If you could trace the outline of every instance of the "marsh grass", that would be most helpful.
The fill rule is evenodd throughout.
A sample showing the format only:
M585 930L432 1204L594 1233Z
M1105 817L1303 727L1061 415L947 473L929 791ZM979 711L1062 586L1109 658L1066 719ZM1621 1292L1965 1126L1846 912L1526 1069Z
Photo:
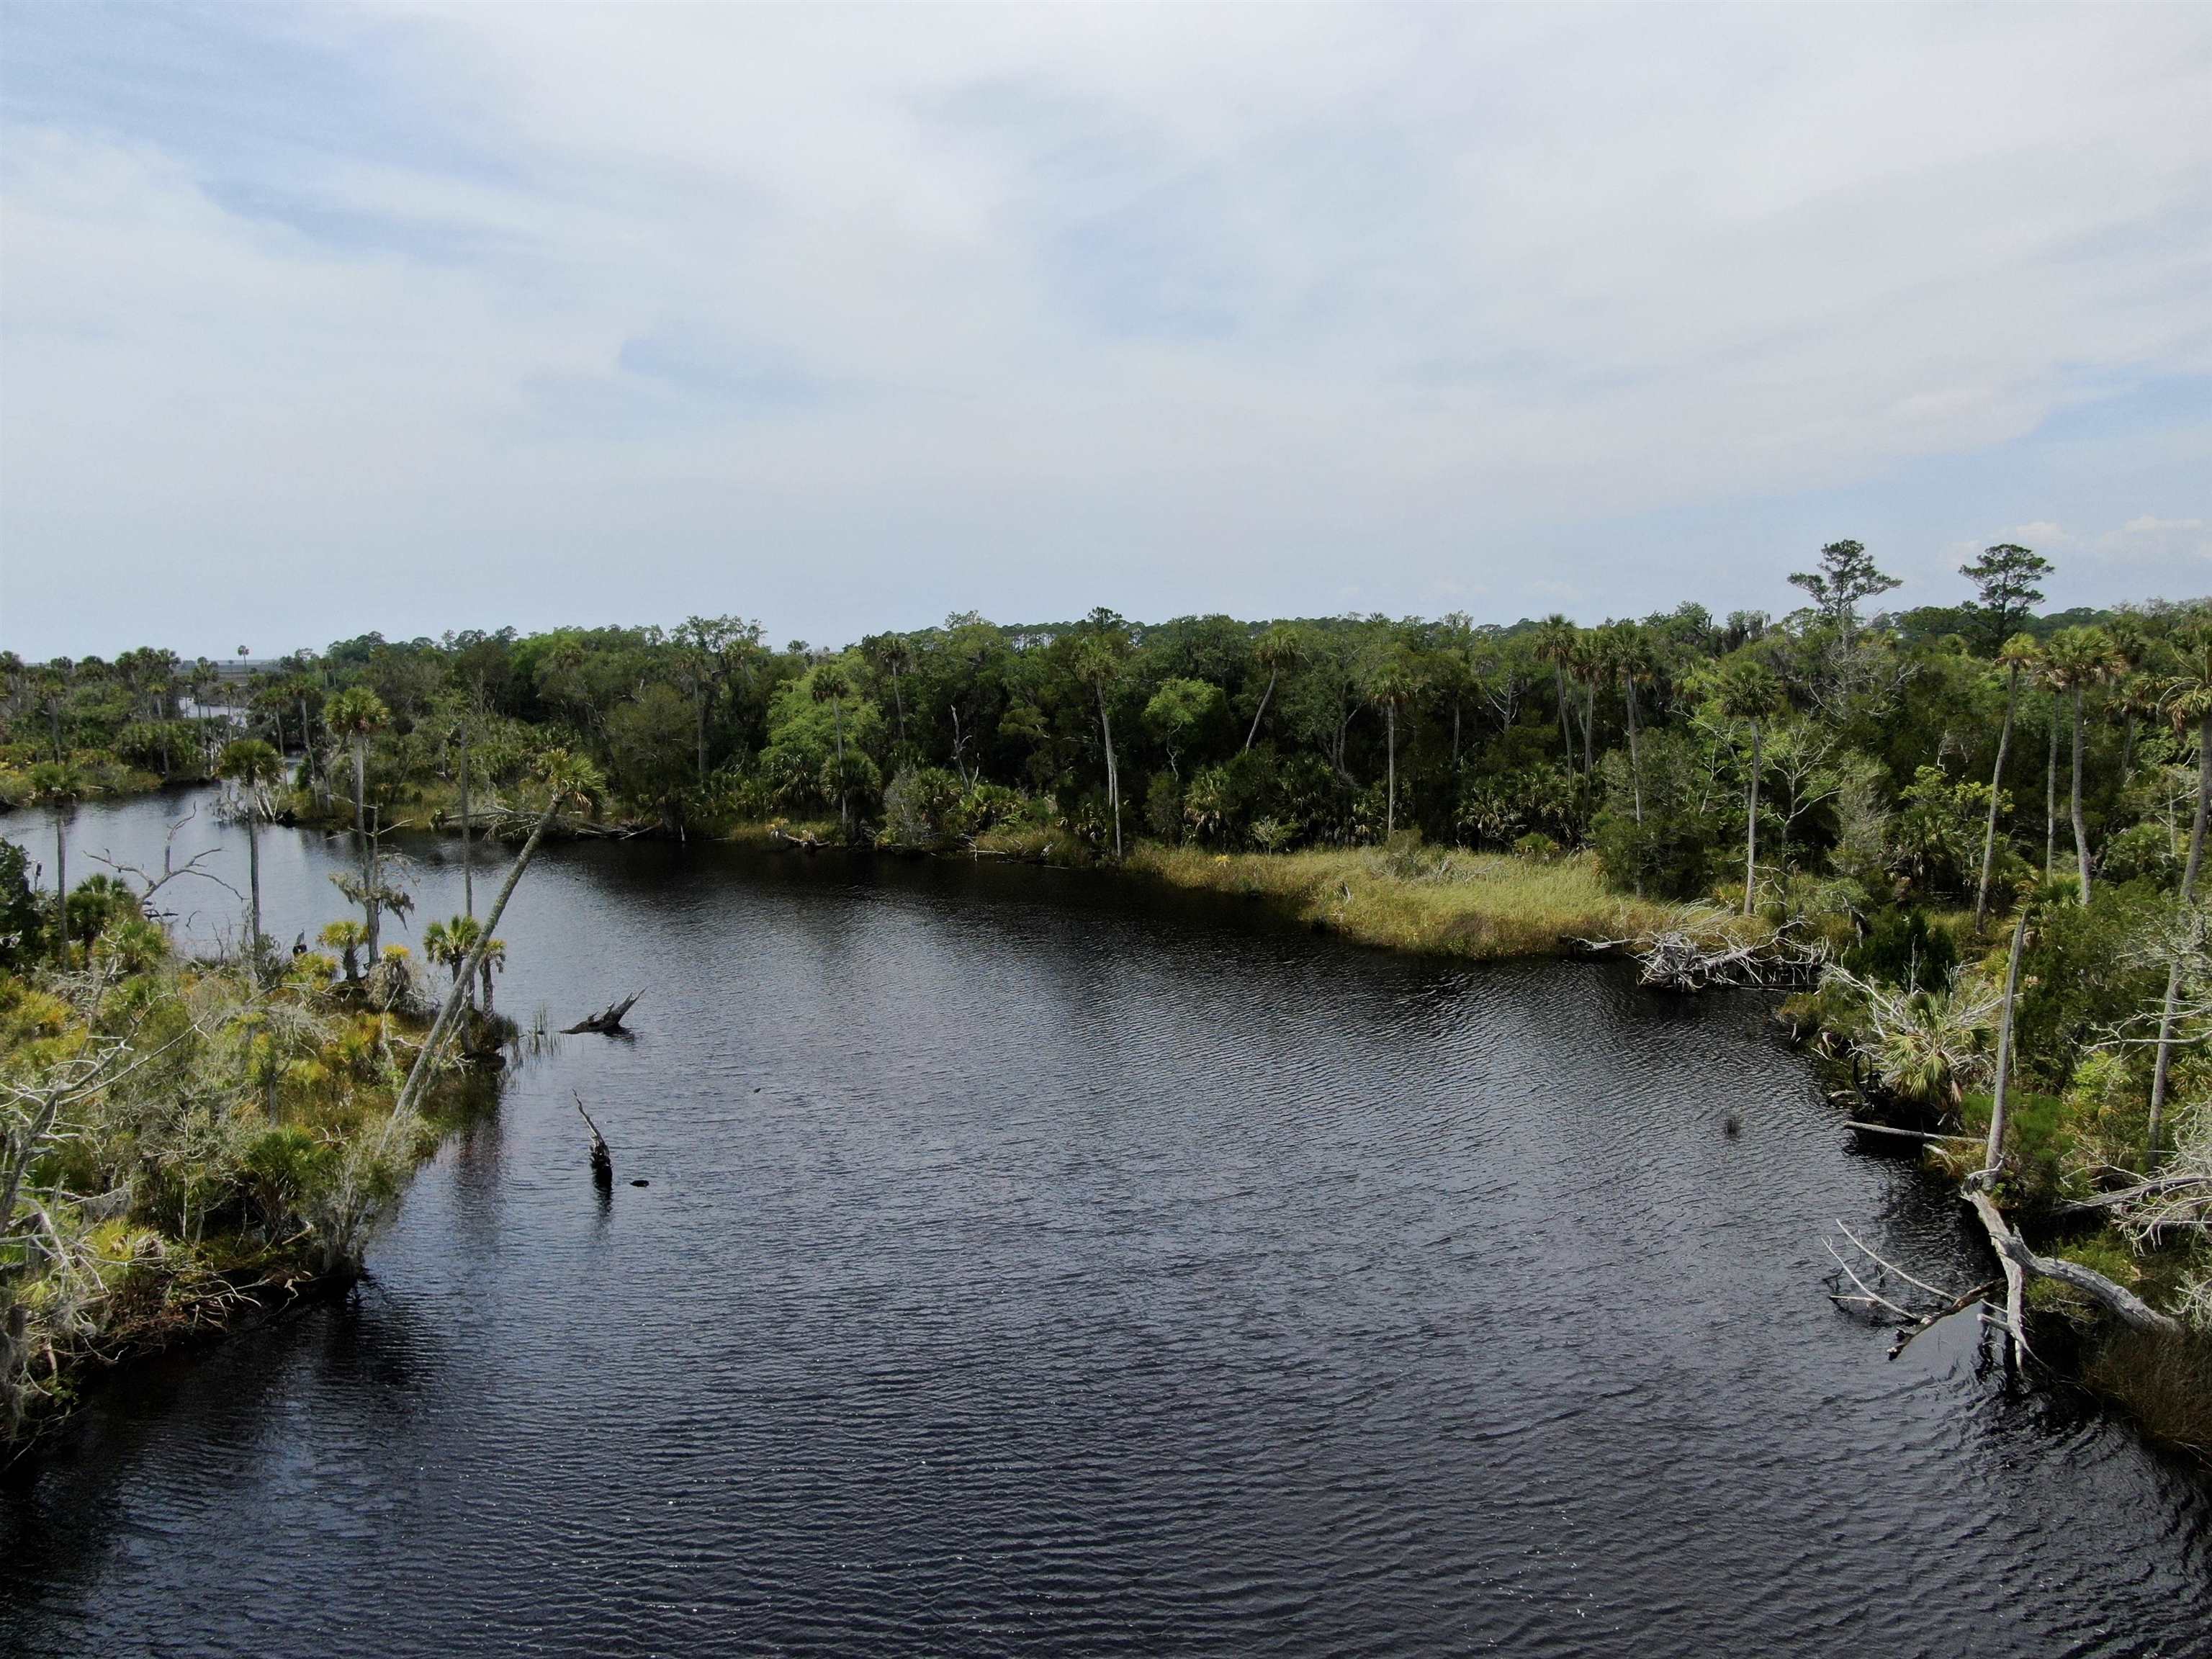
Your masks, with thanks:
M1666 922L1673 908L1613 891L1592 854L1541 859L1425 848L1316 849L1284 854L1223 854L1146 843L1132 852L1127 867L1177 886L1260 897L1298 920L1371 946L1482 960L1569 953L1578 939L1628 938Z

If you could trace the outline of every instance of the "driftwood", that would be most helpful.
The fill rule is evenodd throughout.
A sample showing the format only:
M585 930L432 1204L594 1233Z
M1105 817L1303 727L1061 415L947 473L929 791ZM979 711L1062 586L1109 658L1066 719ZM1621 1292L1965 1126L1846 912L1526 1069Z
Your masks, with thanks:
M610 1148L578 1096L574 1097L577 1107L590 1131L592 1138L590 1160L595 1183L604 1187L612 1185L612 1164Z
M785 829L778 828L770 831L770 838L774 841L811 853L821 850L830 845L809 831L794 834Z
M580 1022L562 1030L564 1035L592 1032L605 1034L619 1034L624 1031L623 1018L643 994L640 990Z
M1764 942L1747 942L1729 933L1725 915L1714 907L1691 907L1677 914L1668 923L1626 939L1577 940L1583 946L1597 953L1626 952L1638 961L1642 986L1691 993L1714 987L1770 988L1802 982L1826 964L1826 954L1820 947L1777 935Z

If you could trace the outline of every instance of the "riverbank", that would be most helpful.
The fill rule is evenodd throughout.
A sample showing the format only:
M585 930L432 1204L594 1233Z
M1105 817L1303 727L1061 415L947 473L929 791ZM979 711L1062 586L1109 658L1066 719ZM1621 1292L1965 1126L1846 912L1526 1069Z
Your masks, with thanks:
M130 1361L245 1325L356 1276L370 1227L414 1170L497 1085L466 1066L447 1073L404 1122L393 1120L399 1083L428 1032L428 987L404 949L389 951L363 983L337 978L330 958L307 954L254 973L240 962L180 957L125 888L88 888L72 903L73 920L93 927L74 941L71 971L31 965L0 978L0 1456L68 1416L90 1384ZM76 902L97 890L100 906Z

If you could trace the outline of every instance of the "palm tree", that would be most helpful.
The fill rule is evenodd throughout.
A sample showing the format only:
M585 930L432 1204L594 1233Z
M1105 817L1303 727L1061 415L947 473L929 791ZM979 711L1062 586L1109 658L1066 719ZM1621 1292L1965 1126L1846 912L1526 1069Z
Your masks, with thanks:
M2212 807L2212 626L2192 628L2182 641L2184 671L2160 682L2160 702L2178 734L2194 723L2197 735L2197 787L2189 849L2180 889L2181 903L2190 905L2202 865L2208 812ZM2156 1162L2169 1074L2172 1035L2181 973L2181 957L2178 951L2169 965L2152 1087L2147 1135L2147 1162Z
M1395 836L1395 726L1398 709L1418 696L1421 684L1415 667L1402 649L1393 648L1382 659L1375 670L1367 690L1370 698L1382 707L1386 719L1387 768L1386 779L1386 840Z
M248 839L250 881L249 920L249 956L258 963L263 936L257 824L260 815L259 790L282 780L283 766L276 749L263 740L249 738L233 741L226 746L218 763L218 775L233 781L240 787Z
M2016 708L2018 690L2022 672L2034 672L2041 656L2033 638L2024 633L2013 635L1999 650L1996 662L2006 670L2006 704L1993 775L1984 842L1977 890L1975 927L1978 933L1984 922L2001 791L2007 752Z
M1595 773L1594 738L1595 692L1601 680L1609 677L1604 648L1596 630L1584 630L1578 635L1569 659L1569 667L1573 678L1583 687L1583 769L1586 775Z
M1286 670L1294 670L1306 659L1310 650L1304 630L1292 624L1278 623L1262 633L1253 647L1256 662L1269 672L1267 680L1243 749L1247 752L1251 749L1280 674Z
M503 971L506 959L506 948L501 939L492 938L483 940L478 957L478 969L482 988L482 1007L485 1016L489 1017L494 1012L494 976L495 972Z
M433 963L447 968L463 993L465 1006L473 1008L473 983L462 984L460 975L480 935L480 928L473 918L464 915L444 921L432 921L425 927L422 939L424 954Z
M344 981L349 985L357 982L359 975L359 954L367 940L367 933L362 924L349 918L330 922L319 933L319 942L327 948L341 952Z
M849 836L850 823L848 803L842 721L842 702L851 689L843 672L836 664L825 662L817 666L811 679L811 695L817 703L827 702L832 707L836 736L836 763L841 826Z
M454 1023L462 1000L462 983L476 975L494 942L493 933L515 888L542 844L544 836L564 805L585 805L603 793L605 783L595 766L588 760L556 747L543 754L536 769L547 791L545 804L494 899L475 942L416 1058L380 1140L379 1154L387 1150L403 1123L410 1122L433 1066L434 1056ZM357 1214L332 1235L331 1248L339 1250L349 1244L362 1218Z
M331 697L324 710L326 728L344 737L352 750L354 779L354 823L360 846L368 957L373 963L380 959L380 930L374 836L369 833L365 808L365 775L367 744L371 735L390 723L390 712L373 690L355 685Z
M2118 657L2109 635L2099 628L2063 629L2051 637L2044 652L2043 677L2054 690L2069 695L2071 703L2072 739L2070 812L2079 871L2080 902L2086 906L2091 900L2092 880L2082 799L2084 740L2084 696L2088 687L2111 678L2117 671Z
M1629 754L1635 821L1639 826L1644 819L1638 743L1640 720L1638 686L1650 684L1656 677L1657 665L1650 635L1638 623L1625 622L1609 625L1603 632L1603 671L1620 683L1625 695L1626 732Z
M1747 869L1743 915L1752 915L1755 890L1757 825L1764 722L1784 706L1784 689L1771 671L1758 661L1740 658L1721 665L1715 681L1716 700L1724 718L1749 722L1752 752L1747 787Z
M28 769L27 777L32 799L52 811L55 842L58 960L65 970L70 963L66 866L66 823L70 806L86 792L86 781L78 768L65 762L39 762Z
M1133 646L1127 624L1115 614L1102 608L1091 613L1084 633L1075 645L1071 666L1076 679L1093 691L1099 718L1106 762L1109 796L1114 829L1115 854L1117 860L1122 856L1121 813L1116 757L1113 741L1108 691L1120 681Z
M1580 630L1563 614L1555 613L1541 621L1534 635L1535 656L1553 666L1555 680L1555 701L1567 765L1571 770L1574 763L1574 748L1567 717L1565 677L1568 665L1573 659Z

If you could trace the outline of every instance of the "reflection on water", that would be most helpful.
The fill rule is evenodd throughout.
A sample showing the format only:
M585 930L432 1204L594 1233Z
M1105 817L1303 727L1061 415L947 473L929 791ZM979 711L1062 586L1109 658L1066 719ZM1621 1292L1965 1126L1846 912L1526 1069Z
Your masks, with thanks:
M0 1624L31 1650L292 1651L682 1653L774 1650L1376 1651L1488 1646L1534 1653L2196 1652L2209 1513L2203 1492L2100 1414L1986 1375L1971 1319L1951 1321L1895 1362L1820 1294L1830 1218L1866 1219L1878 1246L1963 1285L1982 1266L1942 1194L1898 1164L1856 1156L1752 999L1668 1001L1589 968L1540 963L1474 972L1340 949L1222 901L1175 901L1066 872L782 858L636 844L554 848L509 910L501 1006L570 1021L641 985L631 1044L576 1036L520 1070L498 1115L461 1133L418 1182L353 1298L131 1376L0 1503ZM264 849L271 931L309 931L337 912L325 876L344 849L280 831ZM140 802L81 811L77 836L159 841L159 810ZM449 850L419 848L417 924L459 907ZM614 1143L616 1183L595 1191L573 1090Z

